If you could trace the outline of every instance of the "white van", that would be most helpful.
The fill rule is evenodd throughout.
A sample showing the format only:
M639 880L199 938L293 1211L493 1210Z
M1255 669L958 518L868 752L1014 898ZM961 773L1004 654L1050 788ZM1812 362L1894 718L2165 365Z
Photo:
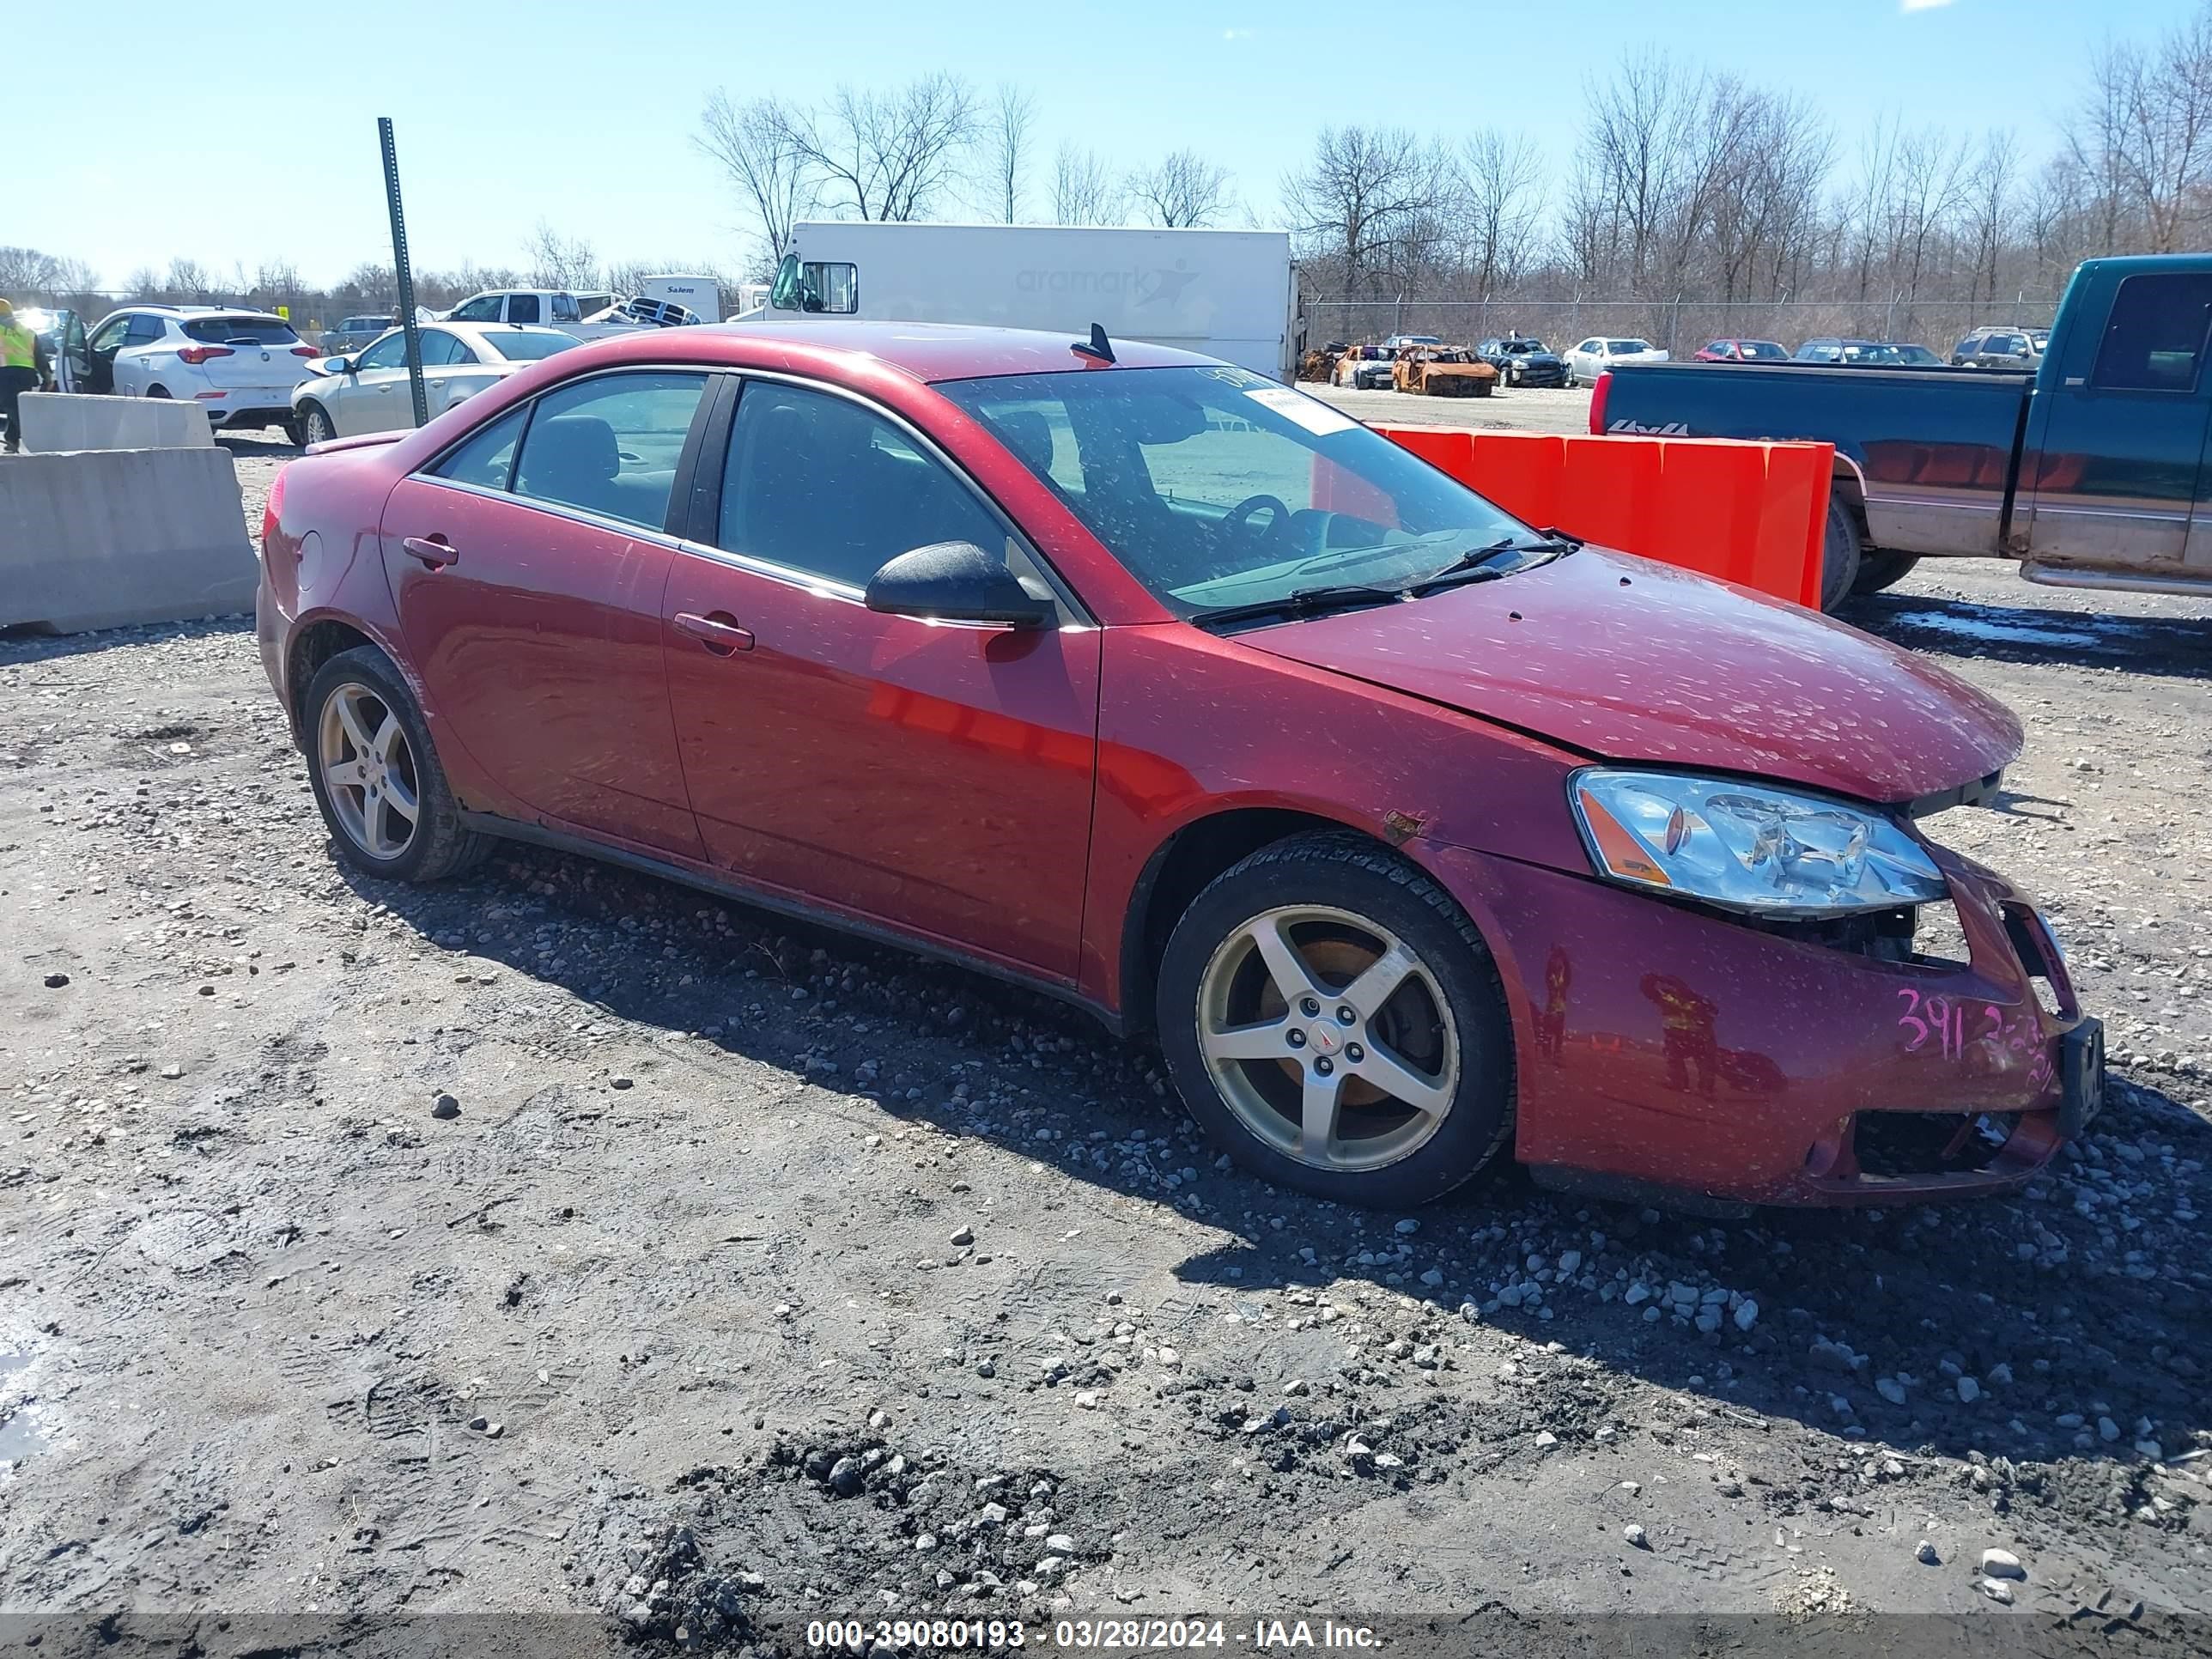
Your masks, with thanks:
M1186 349L1286 381L1294 374L1297 283L1287 232L804 221L796 226L767 306L739 318L788 320L811 315L1057 330L1085 338L1095 323L1111 337Z

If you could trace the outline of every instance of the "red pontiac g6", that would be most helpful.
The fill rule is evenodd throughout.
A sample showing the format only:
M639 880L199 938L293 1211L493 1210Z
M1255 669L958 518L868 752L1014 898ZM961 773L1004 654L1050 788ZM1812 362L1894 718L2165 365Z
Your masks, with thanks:
M266 521L259 639L339 854L371 875L428 882L465 868L501 836L576 850L953 958L1073 999L1121 1032L1154 1028L1188 1106L1238 1159L1287 1184L1349 1202L1400 1206L1439 1195L1505 1151L1559 1184L1737 1202L1890 1201L2023 1182L2100 1103L2102 1055L2045 922L2007 883L1927 836L1929 815L1988 791L2021 741L2007 711L1918 659L1807 611L1528 527L1331 407L1231 366L1133 343L1110 362L1053 334L829 322L653 331L554 356L410 434L327 445L283 474Z

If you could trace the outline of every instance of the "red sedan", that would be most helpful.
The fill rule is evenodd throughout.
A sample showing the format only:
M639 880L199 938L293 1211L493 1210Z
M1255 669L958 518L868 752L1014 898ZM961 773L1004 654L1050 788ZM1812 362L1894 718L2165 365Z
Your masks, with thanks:
M268 507L259 637L339 855L370 875L426 882L468 868L500 836L570 849L952 958L1077 1001L1120 1031L1155 1030L1188 1105L1231 1153L1279 1181L1352 1203L1403 1206L1441 1194L1506 1151L1556 1182L1768 1203L1893 1200L2018 1184L2099 1104L2102 1055L2048 927L2013 888L1929 837L1926 816L1989 790L2022 740L2008 711L1919 659L1808 611L1528 527L1330 406L1232 367L1169 349L1008 331L828 322L644 332L550 358L411 433L328 444L283 472Z
M1778 343L1741 338L1728 338L1711 341L1693 355L1693 361L1704 362L1787 362L1791 361L1790 353Z

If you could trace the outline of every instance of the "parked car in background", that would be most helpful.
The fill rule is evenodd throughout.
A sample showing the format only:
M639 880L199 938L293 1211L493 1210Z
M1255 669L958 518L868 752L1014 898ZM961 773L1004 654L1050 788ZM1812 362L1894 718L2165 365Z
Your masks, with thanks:
M528 368L416 432L311 455L278 474L265 510L258 641L337 857L364 880L433 881L477 865L498 837L547 844L972 964L1089 1008L1116 1031L1157 1031L1173 1085L1221 1148L1266 1177L1387 1212L1438 1196L1502 1157L1614 1197L1652 1185L1716 1200L1901 1206L2030 1182L2100 1104L2099 1025L2076 1006L2053 934L2027 897L1934 838L1932 813L1984 797L2022 744L2009 712L1922 656L1749 591L1531 529L1376 432L1300 391L1212 358L1129 340L1103 360L1071 333L818 320L609 339ZM1947 959L1942 929L1963 927L1972 962Z
M2001 325L1975 329L1960 339L1951 353L1952 366L1985 368L2033 369L2039 366L2050 341L2050 331L2011 325Z
M313 374L308 362L319 355L316 348L301 342L289 322L271 313L208 307L144 305L123 307L102 319L87 341L88 392L195 402L214 426L223 429L289 424L293 388Z
M1352 346L1339 356L1334 379L1336 385L1366 390L1388 390L1393 387L1395 350L1386 344Z
M352 315L343 319L333 328L325 331L320 337L320 344L325 351L337 355L360 350L388 329L397 326L399 319L394 315Z
M1769 341L1734 338L1711 341L1693 356L1693 361L1707 362L1789 362L1789 353L1780 343Z
M1878 341L1846 337L1811 338L1802 343L1794 355L1793 361L1844 367L1897 366L1893 349Z
M648 321L617 308L615 295L605 293L577 294L566 290L512 289L486 290L465 300L443 314L443 321L467 324L501 324L558 328L580 340L599 338L655 326L665 319L658 316ZM690 320L687 313L666 320Z
M1633 368L1613 375L1592 400L1591 430L1829 441L1836 447L1822 605L1890 585L1924 555L2017 559L2027 580L2059 586L2212 595L2212 474L2204 444L2212 394L2206 338L2212 313L2212 253L2096 259L2081 265L2069 286L2036 373L1895 368L1877 374L1802 365L1715 376Z
M1534 337L1508 336L1485 340L1476 346L1476 356L1498 370L1502 383L1510 386L1564 386L1567 374L1562 359Z
M1562 354L1568 386L1595 384L1599 375L1612 367L1628 362L1664 362L1669 361L1669 353L1644 339L1633 337L1590 337Z
M316 377L301 384L292 395L295 441L313 445L368 433L407 428L414 425L411 389L405 359L405 331L395 327L356 356L339 355L315 362ZM432 417L495 384L518 369L581 343L564 331L519 325L441 323L419 329L428 405Z
M1381 349L1392 355L1405 348L1415 346L1431 347L1441 346L1443 343L1441 337L1421 334L1395 333L1381 341Z
M1885 349L1890 356L1890 366L1907 368L1940 368L1945 366L1944 357L1923 344L1891 342L1884 343Z

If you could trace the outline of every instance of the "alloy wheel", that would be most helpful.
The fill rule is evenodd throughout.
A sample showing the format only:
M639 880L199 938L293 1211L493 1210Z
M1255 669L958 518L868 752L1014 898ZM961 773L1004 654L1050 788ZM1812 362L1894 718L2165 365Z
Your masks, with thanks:
M1449 1111L1459 1084L1461 1043L1441 983L1411 946L1376 921L1345 910L1314 905L1272 908L1237 927L1214 952L1200 982L1198 1046L1216 1090L1243 1125L1263 1142L1310 1166L1341 1172L1378 1169L1413 1154L1436 1135Z
M420 786L415 757L398 714L369 686L349 681L335 687L324 703L319 726L319 763L334 817L356 848L373 859L389 861L402 857L414 840L420 814Z
M319 406L312 406L306 413L304 422L305 434L308 444L319 444L331 441L335 436L329 417Z

